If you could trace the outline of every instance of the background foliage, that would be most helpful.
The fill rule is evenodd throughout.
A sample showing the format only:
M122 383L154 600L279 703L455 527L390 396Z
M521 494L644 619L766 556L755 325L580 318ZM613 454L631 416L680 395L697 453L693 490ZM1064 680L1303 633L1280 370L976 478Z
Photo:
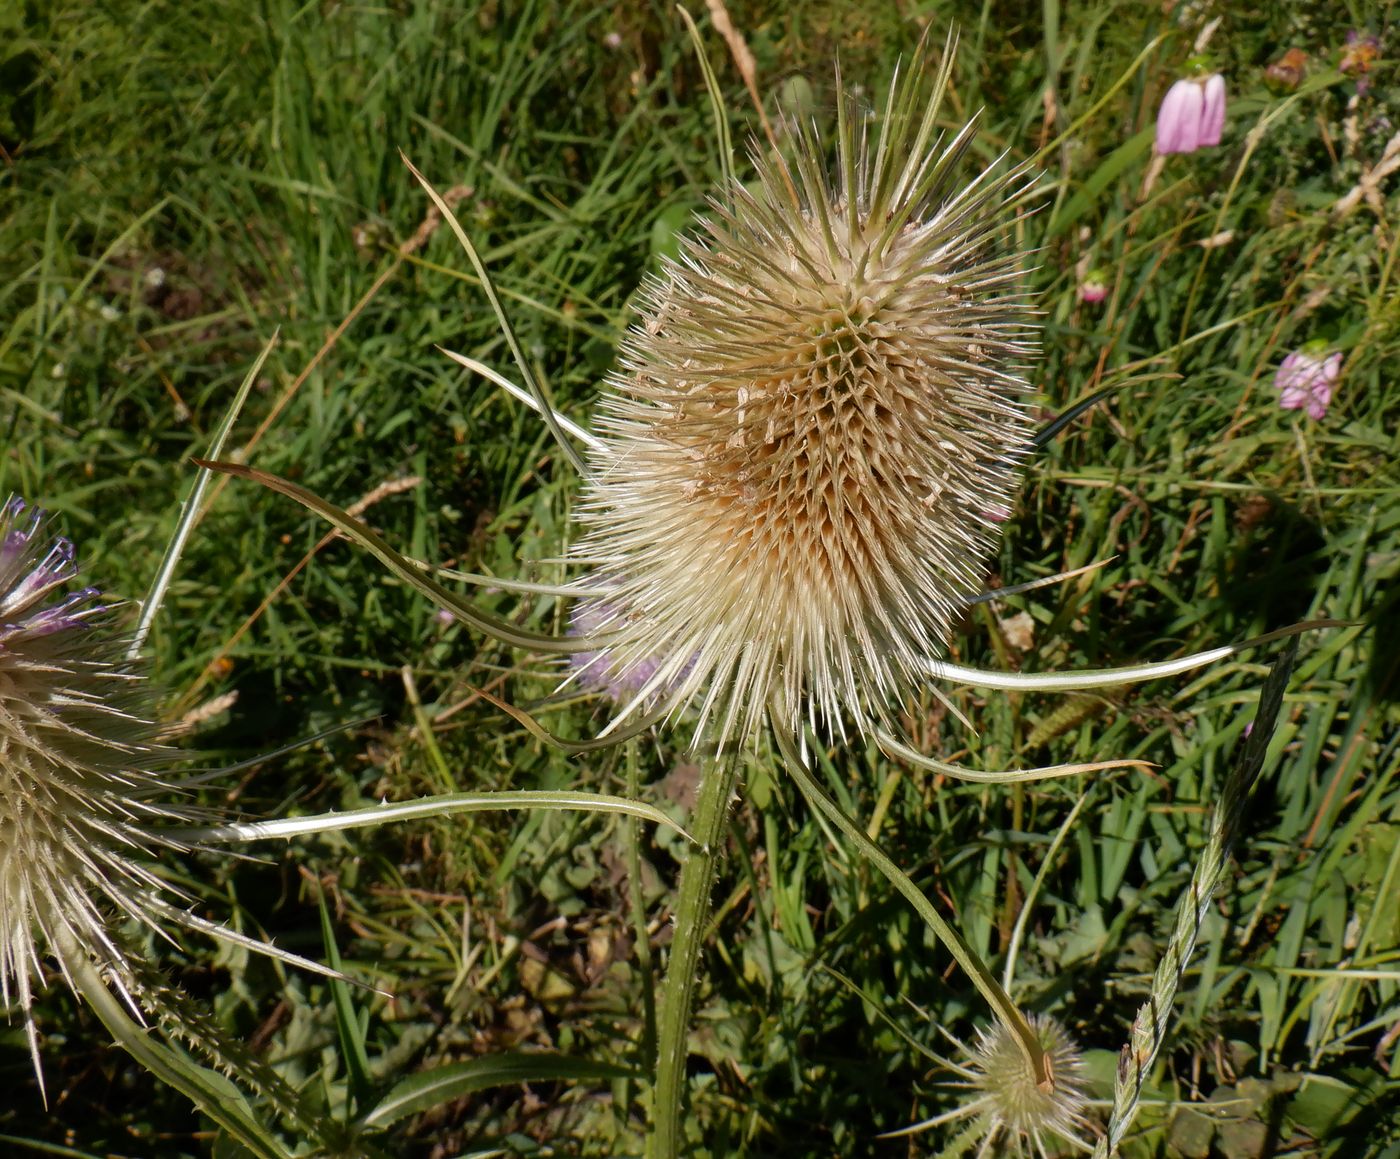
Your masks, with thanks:
M965 663L1043 669L1114 665L1184 653L1324 615L1362 625L1309 636L1236 864L1179 997L1179 1021L1131 1145L1144 1155L1396 1154L1400 956L1400 601L1397 182L1339 213L1400 127L1390 5L897 4L811 0L777 9L734 3L767 104L828 117L834 61L872 95L927 25L962 28L953 104L959 116L986 107L981 159L1025 156L1069 130L1048 158L1045 206L1022 226L1046 330L1035 378L1045 418L1108 388L1033 464L989 586L1110 559L1092 575L970 613L952 650ZM58 512L95 585L138 598L152 579L198 455L273 328L281 334L236 436L249 460L347 506L369 495L368 519L406 553L469 570L550 580L566 540L573 482L538 420L434 351L437 343L505 368L506 351L465 262L399 159L400 149L458 204L560 409L584 418L628 321L628 298L702 202L718 170L708 105L679 21L666 4L432 3L28 3L0 10L0 485ZM352 1018L323 982L204 945L152 946L173 978L334 1115L346 1116L401 1074L541 1046L602 1063L641 1066L650 968L664 950L678 848L665 832L643 833L639 874L630 873L628 822L551 814L470 818L262 849L260 861L207 858L169 873L193 879L208 914L323 959L322 906L346 966L394 995L348 994ZM1004 962L1022 904L1032 902L1014 966L1017 997L1062 1019L1087 1050L1101 1099L1192 867L1223 770L1248 723L1263 655L1184 679L1090 697L954 695L979 730L972 736L931 698L907 709L926 750L980 767L1141 756L1159 769L1010 789L950 784L858 749L829 753L829 784L994 963ZM553 687L546 666L463 633L292 504L238 482L221 488L186 556L149 648L174 720L204 706L193 744L208 762L237 761L338 724L351 728L209 791L218 804L254 817L337 808L452 788L626 788L624 753L570 759L547 750L475 691L532 704ZM692 1048L695 1142L717 1156L936 1153L937 1135L880 1143L874 1137L957 1105L936 1060L985 1017L969 987L880 878L841 848L758 759L735 810ZM17 1147L54 1154L172 1156L210 1152L200 1121L128 1062L57 986L41 1010L50 1106L41 1106L18 1027L0 1028L1 1132ZM635 1154L642 1111L628 1078L465 1087L392 1125L394 1154ZM1215 15L1209 47L1231 90L1225 141L1149 174L1155 107ZM1319 337L1346 355L1335 403L1321 422L1278 409L1272 374L1286 352ZM696 770L666 739L639 749L644 796L684 815ZM555 602L495 593L481 604L520 622L563 630ZM1366 91L1336 68L1353 26L1381 37ZM1263 70L1292 46L1310 55L1302 85L1271 92ZM548 717L555 728L591 735L607 707L575 699ZM749 106L722 41L709 45L737 117ZM1108 299L1085 304L1077 287L1090 267L1107 274Z

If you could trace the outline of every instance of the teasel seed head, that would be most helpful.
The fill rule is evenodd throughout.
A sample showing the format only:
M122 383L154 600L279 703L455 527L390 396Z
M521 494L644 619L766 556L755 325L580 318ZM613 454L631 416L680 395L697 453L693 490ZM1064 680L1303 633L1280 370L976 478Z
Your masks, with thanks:
M922 682L928 657L940 655L966 599L977 590L999 530L992 513L1010 508L1031 435L1025 373L1035 337L1022 281L1022 259L1007 242L1007 227L1030 191L1025 169L964 174L976 122L940 136L938 121L952 50L926 98L923 52L893 85L873 140L854 98L840 94L834 172L827 175L825 145L812 128L800 130L789 156L754 150L757 181L711 203L701 230L640 294L640 314L601 408L580 515L587 529L576 551L619 612L603 622L613 680L648 672L622 719L662 694L674 708L697 707L701 735L719 743L753 738L767 713L791 732L808 722L828 732L885 724L891 702Z
M124 944L121 929L130 920L155 929L171 907L166 884L151 868L151 858L161 846L180 847L159 834L162 823L194 821L195 811L162 803L171 790L161 774L172 752L158 741L142 676L123 659L120 639L110 624L113 607L93 588L68 591L79 570L71 542L48 534L43 513L12 497L0 509L0 1000L23 1013L37 1069L37 1036L29 1013L45 953L52 954L69 984L73 984L71 953L82 952L98 965L137 1013L137 969Z

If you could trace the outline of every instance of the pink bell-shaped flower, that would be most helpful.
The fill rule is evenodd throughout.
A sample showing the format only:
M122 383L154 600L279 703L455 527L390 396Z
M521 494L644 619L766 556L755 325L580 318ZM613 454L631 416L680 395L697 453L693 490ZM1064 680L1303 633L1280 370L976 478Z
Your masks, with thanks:
M1225 79L1217 72L1207 77L1179 79L1168 91L1159 110L1156 132L1156 146L1158 154L1191 153L1202 147L1218 145L1223 131L1226 107Z

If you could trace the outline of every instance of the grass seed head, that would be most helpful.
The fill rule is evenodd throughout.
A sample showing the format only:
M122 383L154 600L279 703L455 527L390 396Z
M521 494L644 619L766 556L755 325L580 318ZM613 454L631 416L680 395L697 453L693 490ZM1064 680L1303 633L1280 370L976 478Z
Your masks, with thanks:
M1009 221L1029 191L1024 170L966 172L976 122L945 133L938 125L949 65L938 70L930 92L922 53L893 85L876 132L854 98L840 94L834 170L827 174L827 147L810 127L800 129L786 155L754 150L757 180L712 203L700 231L642 292L640 312L603 405L581 514L588 530L576 553L610 589L607 648L615 683L645 670L632 711L662 692L673 707L697 706L703 734L720 741L752 738L768 712L786 729L883 723L889 702L922 681L922 663L942 650L957 614L978 588L1032 434L1025 403L1034 332L1021 282L1022 260L1005 238Z
M145 683L121 658L120 640L109 630L110 607L94 588L67 591L78 572L73 544L47 535L43 514L12 497L0 509L0 1000L28 1014L44 950L53 954L70 985L74 982L68 956L78 947L100 965L132 1004L133 971L116 929L127 919L155 927L165 885L149 868L149 855L164 842L154 822L192 819L186 811L156 803L169 790L157 771L169 760L147 711ZM36 1036L31 1022L27 1028L37 1064Z

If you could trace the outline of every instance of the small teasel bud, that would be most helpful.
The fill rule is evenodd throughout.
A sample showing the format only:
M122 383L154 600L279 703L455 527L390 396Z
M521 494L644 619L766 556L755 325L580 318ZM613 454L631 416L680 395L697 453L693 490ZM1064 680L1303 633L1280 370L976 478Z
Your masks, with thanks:
M981 1030L967 1067L971 1074L969 1081L979 1097L975 1100L988 1144L1011 1148L1016 1153L1031 1149L1044 1156L1046 1137L1055 1137L1074 1146L1083 1146L1082 1134L1088 1129L1082 1060L1078 1046L1057 1020L1045 1015L1030 1015L1028 1020L1046 1055L1047 1080L1037 1083L1023 1049L1008 1030L998 1023L991 1031Z
M1091 1150L1085 1137L1094 1130L1084 1111L1088 1108L1081 1051L1058 1020L1040 1013L1027 1016L1028 1027L1043 1051L1044 1076L1038 1077L1018 1036L1001 1022L989 1030L978 1029L976 1045L970 1047L949 1034L963 1057L943 1060L959 1079L948 1085L968 1093L964 1103L935 1117L883 1136L887 1138L914 1135L955 1122L963 1125L944 1153L961 1155L975 1149L976 1156L1037 1156L1044 1159L1063 1150L1055 1141L1077 1151Z

